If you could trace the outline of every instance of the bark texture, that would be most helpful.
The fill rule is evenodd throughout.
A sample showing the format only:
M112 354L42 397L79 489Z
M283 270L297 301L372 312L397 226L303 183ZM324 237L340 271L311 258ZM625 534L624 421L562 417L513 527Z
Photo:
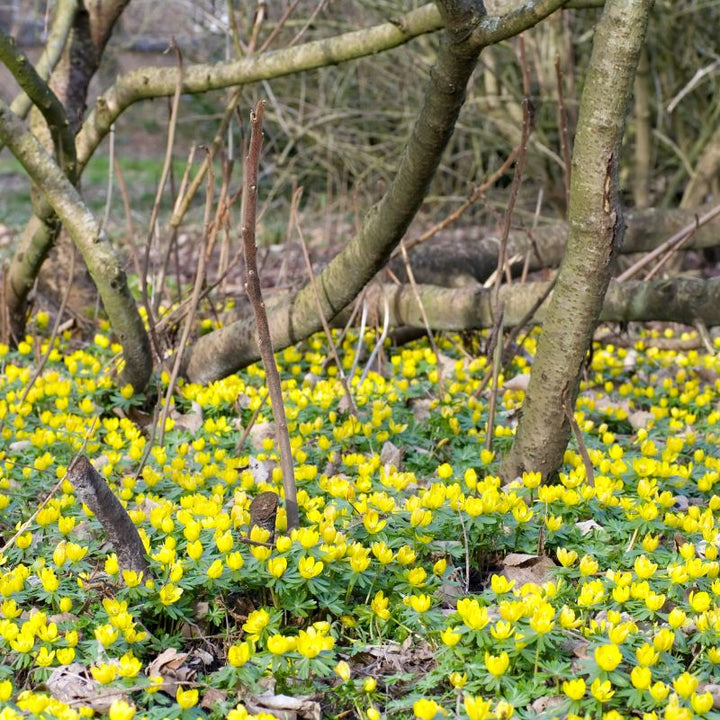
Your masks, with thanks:
M67 22L67 16L72 13L72 26L68 36L62 32L53 42L57 44L65 36L64 49L50 78L49 87L64 108L69 136L74 136L80 128L85 111L89 83L99 67L102 54L117 21L129 0L98 0L92 3L66 4L61 22ZM6 285L6 295L11 337L18 340L24 336L28 296L44 262L59 237L61 226L51 209L40 198L33 202L34 215L25 228L8 269ZM46 126L35 117L32 122L33 130L46 148L50 148L50 137ZM73 163L70 179L74 184L84 165L75 165L75 149L72 153Z
M147 580L149 567L143 543L137 530L127 512L108 486L104 478L98 473L85 456L79 455L68 468L68 478L73 485L81 501L88 506L102 526L108 541L116 552L121 570L131 570L144 573Z
M690 326L699 320L709 327L720 327L720 279L675 278L647 281L610 282L603 304L599 320L607 322L645 322L656 321L685 323ZM369 314L382 318L386 301L389 309L390 326L426 329L419 306L422 302L431 329L449 331L473 330L493 327L491 291L476 285L459 288L444 288L432 285L417 285L417 295L409 285L376 284L370 287L366 296ZM507 329L526 321L527 316L547 291L549 283L537 282L501 286L500 299L504 306L503 324ZM531 325L542 324L547 316L549 301L545 301L527 323ZM346 311L337 316L334 324L338 327L344 327L350 313Z
M577 133L574 146L569 212L569 241L547 313L514 443L502 466L504 478L513 478L525 471L540 471L545 478L554 474L561 464L571 431L567 410L574 407L582 365L590 344L610 279L613 260L624 233L617 178L618 158L633 82L653 0L608 0L594 36L593 50L581 100Z
M76 189L32 133L26 130L22 122L0 100L0 141L4 142L23 166L28 175L41 192L78 247L100 295L113 328L123 346L124 367L122 377L138 391L142 391L146 386L152 370L152 359L147 334L128 287L126 276L105 233L85 205Z
M385 263L403 236L422 201L455 125L456 120L465 98L466 84L475 66L481 49L530 27L549 15L562 4L561 0L540 0L502 18L484 18L482 3L466 2L450 2L438 3L447 27L421 110L393 181L381 201L369 210L359 231L317 278L323 315L330 320L350 303ZM211 382L235 372L246 364L248 357L257 357L252 330L243 320L200 338L189 351L185 373L194 382ZM273 346L278 349L294 343L321 329L313 287L309 285L302 289L287 303L268 309Z
M488 228L461 228L445 231L410 250L410 262L417 282L449 287L484 281L497 269L499 242L499 236ZM627 213L625 235L619 252L624 254L643 253L654 249L668 238L714 207L706 204L696 210L651 208ZM567 245L568 223L558 222L539 227L534 230L512 229L508 238L507 253L513 275L519 275L527 259L529 270L558 267L561 262ZM699 228L683 248L708 248L720 245L720 216ZM399 257L391 261L391 269L403 281L407 280L405 265Z

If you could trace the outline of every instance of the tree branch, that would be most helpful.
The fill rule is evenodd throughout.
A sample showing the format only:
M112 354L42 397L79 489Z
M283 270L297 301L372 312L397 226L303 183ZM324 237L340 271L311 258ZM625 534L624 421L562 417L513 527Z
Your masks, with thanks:
M489 43L508 36L504 18L482 19L478 27L476 16L469 14L465 33L457 26L442 42L422 107L394 179L385 195L367 214L360 230L317 278L323 315L330 320L350 302L385 263L399 242L421 204L445 148L452 134L458 114L464 101L466 84L475 66L482 47L477 38ZM197 340L188 357L187 374L195 382L206 382L223 377L238 370L253 353L251 347L253 339L243 321L226 326ZM286 347L322 328L312 287L308 285L299 291L288 305L273 308L270 312L273 346L277 348ZM562 0L541 0L532 6L534 11L508 15L515 31L520 29L519 16L532 26L562 5Z
M105 233L83 202L77 190L36 138L10 110L6 104L0 101L0 141L4 142L23 166L34 184L38 187L70 234L79 250L96 285L113 328L123 346L125 365L122 377L138 391L142 391L148 382L152 368L152 363L148 338L127 284L127 279Z
M49 86L39 75L27 57L18 47L14 39L6 34L0 28L0 59L6 66L20 86L43 116L48 126L57 158L69 178L74 179L76 170L76 159L74 137L63 105Z

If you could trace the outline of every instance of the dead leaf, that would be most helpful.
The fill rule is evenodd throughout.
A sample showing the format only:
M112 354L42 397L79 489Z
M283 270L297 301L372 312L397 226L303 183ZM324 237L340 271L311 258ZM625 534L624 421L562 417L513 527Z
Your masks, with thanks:
M383 467L391 466L398 470L400 467L403 455L403 451L395 446L392 442L386 441L383 445L380 455L380 462Z
M262 712L268 712L283 720L295 720L300 717L306 720L321 720L321 708L319 704L306 696L293 697L284 695L275 695L270 691L263 694L246 698L244 702L247 710L252 714L258 714Z
M556 565L549 557L517 553L513 553L503 558L501 574L509 580L514 580L517 588L528 582L540 585L552 580L552 572Z
M73 663L55 669L47 680L45 684L49 692L60 701L69 705L81 705L88 706L100 713L106 713L114 701L128 698L118 691L110 691L104 688L96 681L92 677L86 668L81 663Z
M248 434L248 438L253 448L257 451L264 451L263 444L264 440L269 438L272 439L275 437L275 425L271 422L267 421L265 422L257 422L253 425Z
M632 413L628 416L628 420L633 429L638 430L642 428L646 428L655 418L652 412L639 410Z
M430 399L424 398L419 399L413 399L410 404L415 421L419 423L429 419L431 413L430 409L432 402Z
M521 373L505 381L502 386L504 390L522 391L526 391L529 384L530 377L530 373Z
M170 416L175 423L176 427L186 430L192 434L198 433L203 424L203 415L202 406L196 401L192 401L191 406L191 411L187 413L183 414L174 409L171 412Z
M200 707L206 710L212 710L217 703L226 700L228 693L225 691L217 689L209 686L204 692Z
M182 653L173 648L168 648L155 658L147 667L147 675L151 677L161 676L164 679L160 689L174 697L178 687L183 683L192 680L196 673L185 664L188 657L188 653Z
M580 532L584 536L590 533L595 530L603 530L602 526L598 524L595 520L589 518L589 520L576 523L576 527Z

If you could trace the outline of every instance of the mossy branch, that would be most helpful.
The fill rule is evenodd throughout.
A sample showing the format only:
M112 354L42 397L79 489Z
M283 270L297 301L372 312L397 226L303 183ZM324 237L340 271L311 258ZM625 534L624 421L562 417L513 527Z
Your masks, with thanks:
M77 190L36 138L10 110L6 104L0 101L0 141L5 143L24 168L28 175L48 201L76 244L97 287L113 329L123 346L124 362L123 381L132 384L136 391L142 391L146 386L153 368L148 337L128 287L125 273L105 233L84 203Z
M13 38L9 36L0 29L0 59L12 74L17 82L40 112L47 123L58 160L68 177L73 181L76 173L76 156L74 139L64 107L47 83L40 77L35 68L24 53L20 49Z

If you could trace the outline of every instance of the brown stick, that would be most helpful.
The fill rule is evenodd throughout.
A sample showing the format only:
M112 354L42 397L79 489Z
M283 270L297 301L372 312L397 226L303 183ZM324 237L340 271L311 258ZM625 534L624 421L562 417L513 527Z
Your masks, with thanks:
M79 455L68 468L67 477L73 485L79 497L94 514L104 529L107 539L116 551L120 568L144 573L147 580L149 565L146 558L145 548L136 528L127 512L108 486L105 480L95 469L84 455Z
M256 238L257 186L258 169L262 142L263 101L259 101L251 115L251 133L249 150L246 162L243 195L241 232L244 245L247 270L246 287L256 320L258 349L264 366L276 427L276 439L280 456L287 517L287 525L289 530L299 527L299 516L294 471L285 410L283 402L280 378L274 356L269 326L258 275Z
M331 352L336 364L340 380L346 397L350 407L350 411L355 417L359 414L350 389L348 378L344 372L335 343L333 339L331 330L322 308L318 287L307 247L302 230L297 208L302 192L302 188L298 188L293 195L291 203L291 217L297 231L304 259L315 297L317 309Z

